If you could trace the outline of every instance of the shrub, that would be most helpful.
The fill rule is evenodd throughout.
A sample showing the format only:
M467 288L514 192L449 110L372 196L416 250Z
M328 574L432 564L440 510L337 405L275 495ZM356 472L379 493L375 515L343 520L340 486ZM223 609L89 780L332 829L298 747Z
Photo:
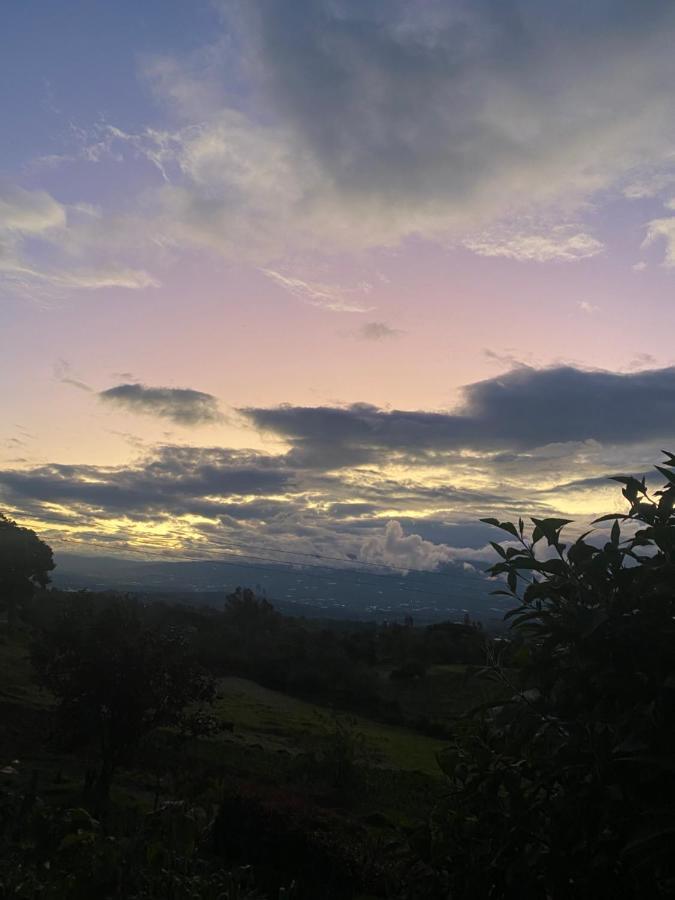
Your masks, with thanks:
M437 863L446 858L458 896L557 898L593 896L619 898L672 896L675 891L675 766L673 762L675 718L675 456L670 454L658 470L668 481L652 498L643 480L617 475L630 509L625 515L604 516L598 522L613 521L609 539L597 544L588 539L589 532L567 546L561 539L565 519L534 519L530 537L523 524L485 520L509 534L509 546L493 545L500 558L490 573L507 578L507 594L518 604L506 615L523 640L515 656L521 665L517 671L491 665L490 671L511 686L511 698L475 723L468 736L444 754L442 761L451 789L436 818L433 851Z

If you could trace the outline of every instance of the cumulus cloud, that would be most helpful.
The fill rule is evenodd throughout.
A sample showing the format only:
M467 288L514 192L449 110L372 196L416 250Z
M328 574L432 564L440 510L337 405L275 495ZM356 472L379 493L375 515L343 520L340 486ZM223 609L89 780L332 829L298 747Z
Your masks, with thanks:
M360 552L360 559L365 562L395 566L407 569L435 569L442 563L450 561L449 548L426 540L417 534L405 534L399 521L392 520L386 524L383 532L371 535L363 541Z
M187 426L213 424L224 420L216 398L209 394L186 388L149 387L139 383L131 383L118 385L99 393L99 397L102 401L125 409L133 413L143 414L168 419L180 425Z

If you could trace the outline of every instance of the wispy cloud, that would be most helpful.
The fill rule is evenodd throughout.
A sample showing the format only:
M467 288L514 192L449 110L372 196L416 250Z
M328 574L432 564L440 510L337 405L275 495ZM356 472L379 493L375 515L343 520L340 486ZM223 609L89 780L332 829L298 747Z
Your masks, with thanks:
M69 215L90 217L99 213L83 203L68 208L43 191L28 191L12 185L0 186L0 277L6 288L36 296L49 297L73 290L96 290L108 288L120 288L136 290L159 286L159 280L146 271L116 263L104 262L84 267L72 259L73 244L72 229L69 222Z
M592 257L602 252L604 245L596 238L572 225L554 225L546 230L537 232L520 231L513 228L502 228L498 227L475 234L463 240L464 246L481 256L502 257L522 262L530 262L545 263L554 261L573 262Z
M664 252L663 266L670 268L675 267L675 215L657 218L652 220L648 223L646 236L643 242L644 247L657 243L663 244ZM675 211L675 200L671 200L666 205L669 210Z
M93 388L78 378L73 377L72 368L66 360L60 359L54 365L54 378L61 383L66 384L79 390L86 392L93 392Z
M373 307L369 307L353 301L350 297L356 294L367 294L370 290L370 284L363 283L354 288L349 288L306 280L270 269L263 269L264 274L294 296L311 305L325 309L332 312L362 313L370 311Z
M34 235L42 233L51 229L64 227L66 220L66 212L65 207L44 191L29 191L13 185L7 184L0 186L0 232L4 231L29 235Z

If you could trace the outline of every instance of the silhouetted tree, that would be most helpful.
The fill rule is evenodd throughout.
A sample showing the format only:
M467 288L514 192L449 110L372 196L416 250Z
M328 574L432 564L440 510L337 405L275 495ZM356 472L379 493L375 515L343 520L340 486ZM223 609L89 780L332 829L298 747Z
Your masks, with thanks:
M146 627L137 603L127 598L117 599L98 610L87 597L77 597L65 608L55 624L41 634L32 647L32 658L41 682L58 698L61 729L73 745L93 748L100 764L94 785L97 799L106 801L115 768L130 759L145 734L159 726L181 726L187 717L193 725L194 715L186 715L186 707L199 702L210 702L216 693L214 683L194 659L184 633L172 627L163 631Z
M49 582L49 573L55 566L51 548L37 536L35 532L18 524L0 513L0 603L6 608L9 632L15 629L20 609L31 598L36 587L45 587Z

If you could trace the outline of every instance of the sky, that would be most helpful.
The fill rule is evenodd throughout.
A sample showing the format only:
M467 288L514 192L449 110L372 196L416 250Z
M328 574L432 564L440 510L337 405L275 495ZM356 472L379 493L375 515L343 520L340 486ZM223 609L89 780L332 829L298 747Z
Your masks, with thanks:
M0 509L45 537L56 550L154 559L211 558L234 546L265 546L405 569L477 564L490 553L481 517L564 515L583 525L596 515L624 509L610 475L646 473L675 442L675 54L675 6L665 0L567 0L143 0L5 0L0 15Z

